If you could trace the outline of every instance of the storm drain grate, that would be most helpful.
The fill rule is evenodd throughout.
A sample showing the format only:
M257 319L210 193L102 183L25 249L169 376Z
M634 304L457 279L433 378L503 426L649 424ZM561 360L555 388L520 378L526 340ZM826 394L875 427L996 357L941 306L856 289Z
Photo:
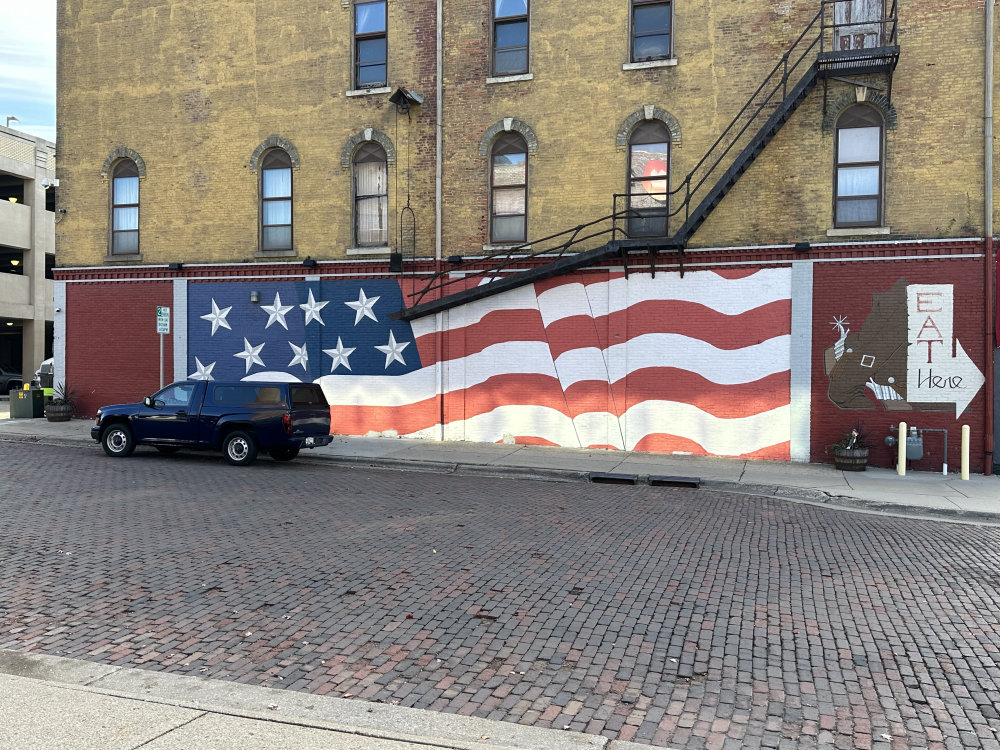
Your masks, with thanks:
M699 488L700 484L700 478L694 477L655 475L649 475L648 480L649 486L663 486Z
M604 473L602 472L589 472L589 479L591 483L616 484L621 484L634 485L638 484L638 475L630 474Z

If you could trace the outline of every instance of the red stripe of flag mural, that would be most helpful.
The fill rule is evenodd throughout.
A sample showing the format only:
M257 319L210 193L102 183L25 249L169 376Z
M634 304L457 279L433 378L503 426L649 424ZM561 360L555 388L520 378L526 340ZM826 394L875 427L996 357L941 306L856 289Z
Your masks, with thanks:
M436 332L434 316L414 321L412 331L421 366L398 375L333 373L318 378L332 405L336 433L377 434L492 442L496 441L781 459L790 458L790 269L768 269L750 273L690 272L682 279L671 273L650 274L593 272L559 277L449 310L442 315L443 329Z

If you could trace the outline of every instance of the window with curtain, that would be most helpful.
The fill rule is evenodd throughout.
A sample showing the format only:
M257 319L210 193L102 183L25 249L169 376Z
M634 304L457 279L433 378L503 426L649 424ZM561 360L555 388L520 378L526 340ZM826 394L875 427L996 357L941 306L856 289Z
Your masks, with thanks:
M834 189L834 226L840 228L853 227L882 226L883 142L883 123L881 115L872 107L859 105L848 108L838 119L836 131L836 171Z
M665 124L657 119L642 122L631 134L629 144L628 221L628 232L630 236L665 236L667 231L669 176L669 132Z
M493 0L493 37L492 72L493 76L514 75L528 72L528 0Z
M366 142L357 149L354 158L355 242L358 247L388 245L388 174L386 153L378 143Z
M387 85L387 33L386 0L377 0L373 2L357 2L354 7L355 17L355 88L359 89L383 86Z
M112 174L112 217L111 250L112 255L139 253L139 172L136 163L128 158L115 164Z
M281 149L273 149L265 154L261 163L261 225L260 246L263 251L292 250L292 164L288 153Z
M667 0L631 0L631 62L640 62L670 58L672 51L671 43L672 39L672 3Z
M507 132L498 136L494 142L491 154L490 239L492 243L520 243L526 241L527 152L527 143L519 133Z

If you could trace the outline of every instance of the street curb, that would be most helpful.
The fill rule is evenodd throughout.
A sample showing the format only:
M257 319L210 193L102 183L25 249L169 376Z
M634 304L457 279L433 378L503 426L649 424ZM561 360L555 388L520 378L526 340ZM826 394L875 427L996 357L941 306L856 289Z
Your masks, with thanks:
M482 476L496 478L509 478L567 482L588 480L588 472L579 470L555 469L540 467L503 466L437 461L426 459L419 460L376 457L333 456L319 454L303 456L308 460L317 462L338 464L353 467L423 472L465 476Z
M607 737L372 702L365 700L325 696L201 677L95 663L65 657L0 650L0 673L106 696L189 709L265 722L319 729L345 734L453 750L648 750L650 746L614 740Z
M722 480L704 479L700 488L720 492L729 492L820 505L831 508L919 519L995 525L1000 524L1000 515L981 511L968 511L957 508L939 508L871 500L829 493L821 490L776 484L753 484ZM464 463L460 461L438 461L431 459L410 459L381 456L370 457L360 456L326 455L309 451L300 455L300 462L330 464L347 468L364 468L398 471L408 471L446 475L557 482L589 482L591 472L577 469L557 469L543 467ZM0 433L0 442L8 442L65 446L98 445L89 435L76 437L30 434ZM637 486L649 487L649 475L637 475Z

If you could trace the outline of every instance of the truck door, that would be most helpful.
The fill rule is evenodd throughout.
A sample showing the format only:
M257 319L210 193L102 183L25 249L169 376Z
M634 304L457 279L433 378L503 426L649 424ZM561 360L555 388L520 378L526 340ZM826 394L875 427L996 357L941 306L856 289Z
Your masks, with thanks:
M152 396L152 407L143 407L133 420L133 429L135 440L147 440L167 444L193 444L197 441L199 405L204 389L204 383L190 381L171 384Z

